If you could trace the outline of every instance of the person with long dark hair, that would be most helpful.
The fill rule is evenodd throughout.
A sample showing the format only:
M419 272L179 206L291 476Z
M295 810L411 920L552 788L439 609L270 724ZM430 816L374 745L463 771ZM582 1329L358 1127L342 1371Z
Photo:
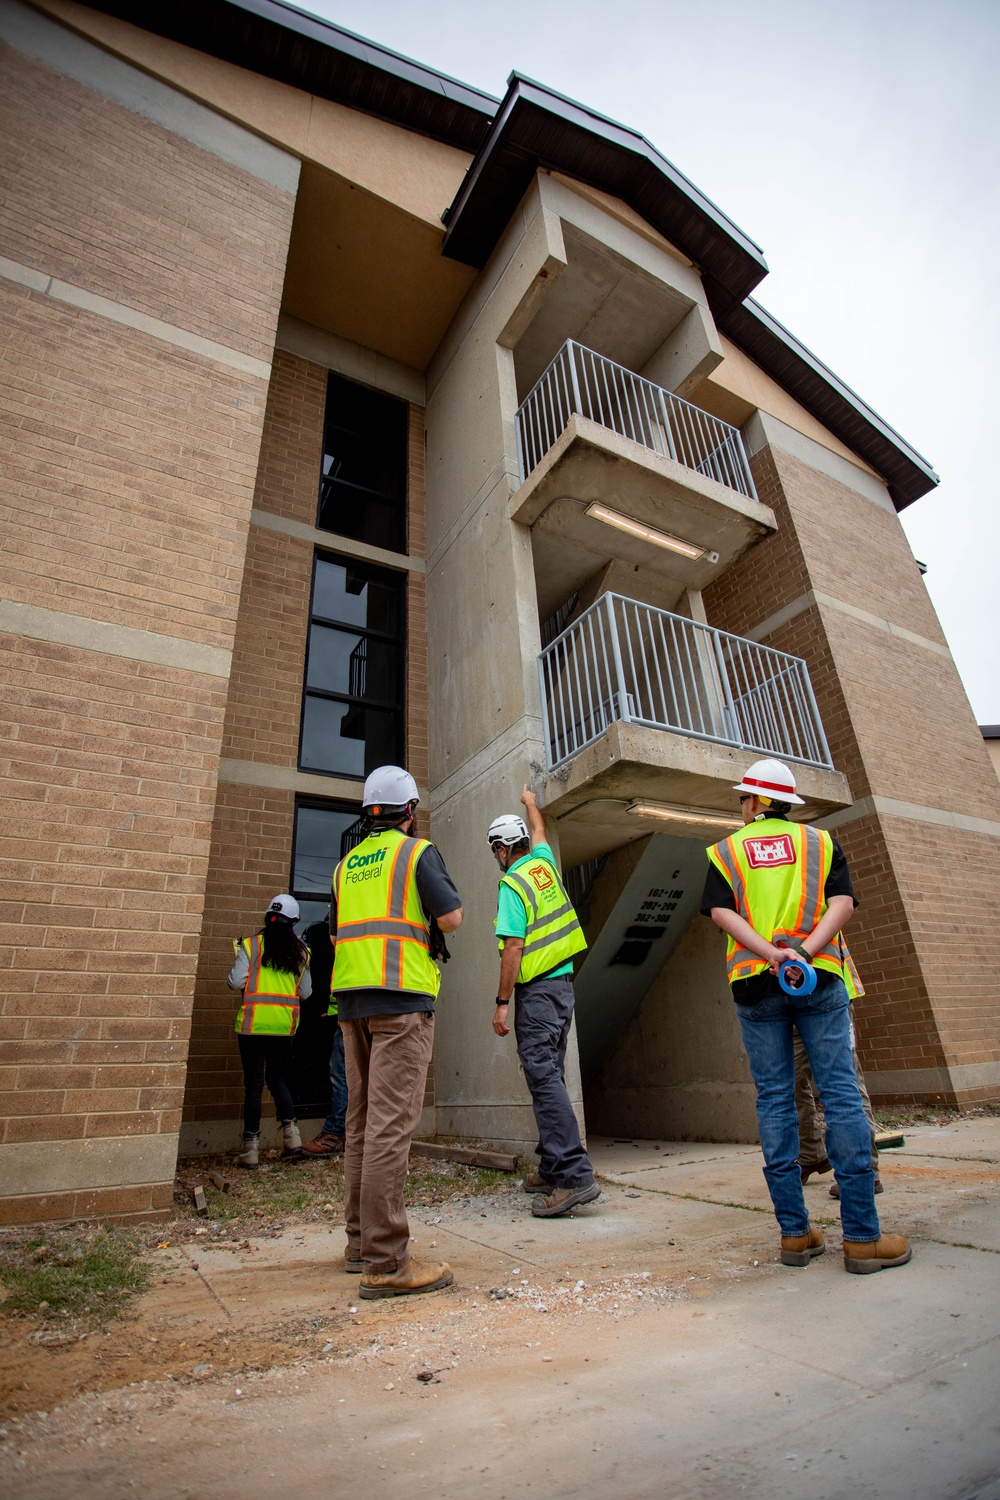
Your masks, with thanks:
M242 992L243 998L235 1024L244 1076L244 1130L238 1166L254 1169L258 1164L262 1098L265 1081L283 1131L283 1156L298 1156L302 1144L287 1078L293 1039L299 1022L300 1000L308 999L312 992L309 966L310 948L295 934L294 925L299 917L299 904L287 893L275 897L266 911L263 928L251 936L234 940L235 961L226 981L231 989Z

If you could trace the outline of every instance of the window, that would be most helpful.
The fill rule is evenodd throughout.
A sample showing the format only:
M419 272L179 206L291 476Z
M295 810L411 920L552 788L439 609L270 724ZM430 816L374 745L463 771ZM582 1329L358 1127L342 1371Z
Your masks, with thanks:
M406 551L406 490L408 409L405 402L365 388L331 373L328 378L322 466L317 527L402 554Z
M290 892L300 905L300 920L296 930L301 933L310 925L325 918L329 907L333 870L338 861L358 840L361 806L299 798L296 805Z
M300 920L295 929L301 935L315 923L324 922L330 902L332 876L335 865L360 837L360 806L353 804L299 798L296 803L290 890L300 904ZM324 931L310 932L313 996L302 1004L299 1026L294 1040L288 1078L298 1118L326 1118L330 1100L329 1064L335 1021L326 1015L333 963L332 948Z
M403 754L403 577L370 566L321 556L315 562L299 761L300 769L361 779L380 764L401 762Z

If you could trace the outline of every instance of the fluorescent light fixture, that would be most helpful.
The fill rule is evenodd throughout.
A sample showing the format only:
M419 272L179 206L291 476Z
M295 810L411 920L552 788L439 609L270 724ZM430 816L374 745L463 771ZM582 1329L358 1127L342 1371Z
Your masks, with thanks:
M692 560L707 558L710 563L718 562L718 554L649 526L599 503L592 503L586 507L586 514L607 524L645 541L672 551Z
M735 829L742 826L742 817L727 816L705 812L695 809L686 809L667 806L663 804L638 802L628 805L627 812L635 816L660 820L730 829Z

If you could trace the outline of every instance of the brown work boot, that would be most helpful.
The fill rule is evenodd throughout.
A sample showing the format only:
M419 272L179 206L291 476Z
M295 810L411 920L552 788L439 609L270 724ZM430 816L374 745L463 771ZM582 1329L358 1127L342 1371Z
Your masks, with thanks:
M538 1195L548 1195L553 1191L555 1185L545 1179L538 1170L533 1170L522 1179L522 1188L526 1193Z
M345 1250L344 1261L344 1271L348 1274L359 1274L363 1272L364 1268L364 1261L361 1255L360 1249L353 1250L349 1247Z
M911 1259L912 1251L908 1241L904 1236L896 1234L883 1234L875 1242L849 1242L845 1240L843 1244L845 1269L856 1274L868 1274L905 1264Z
M799 1162L800 1168L801 1180L803 1185L807 1183L811 1175L824 1175L832 1170L832 1164L828 1158L824 1158L817 1163L806 1165Z
M410 1256L403 1266L392 1272L381 1273L365 1271L362 1275L358 1292L361 1298L370 1299L429 1292L451 1284L454 1278L450 1265L446 1262L438 1263L424 1263Z
M601 1190L600 1186L595 1180L588 1184L577 1188L556 1187L545 1197L536 1197L531 1208L532 1215L536 1217L553 1217L565 1214L577 1206L591 1202L600 1196Z
M841 1196L839 1186L835 1181L829 1189L829 1195L833 1198L839 1200ZM878 1174L876 1174L874 1180L874 1194L878 1195L883 1192L883 1185Z
M818 1228L811 1227L805 1235L793 1236L781 1236L781 1263L787 1266L803 1267L808 1265L811 1259L824 1253L825 1247L822 1231Z
M343 1154L345 1147L345 1136L322 1132L312 1140L301 1145L301 1154L315 1158L323 1158L338 1154Z

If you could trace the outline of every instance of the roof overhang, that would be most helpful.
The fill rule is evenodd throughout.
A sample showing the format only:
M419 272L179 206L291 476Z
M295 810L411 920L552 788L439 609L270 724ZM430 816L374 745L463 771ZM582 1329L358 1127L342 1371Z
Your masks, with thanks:
M654 228L699 266L707 290L718 306L742 301L768 272L762 250L641 135L533 81L512 72L506 96L456 198L443 217L447 225L443 253L477 267L483 266L540 166L552 168L624 200Z
M940 479L929 463L870 407L756 301L750 297L740 304L714 310L718 327L786 391L884 479L898 512L934 488Z
M280 0L86 0L93 8L225 61L321 97L361 110L473 153L486 137L500 101L482 92Z
M885 480L897 509L903 509L940 482L927 461L749 295L768 272L762 250L640 134L514 72L502 101L280 0L87 0L93 8L243 68L378 117L475 154L461 189L445 216L444 255L477 267L484 265L539 167L551 168L621 199L698 266L717 325L758 365Z

